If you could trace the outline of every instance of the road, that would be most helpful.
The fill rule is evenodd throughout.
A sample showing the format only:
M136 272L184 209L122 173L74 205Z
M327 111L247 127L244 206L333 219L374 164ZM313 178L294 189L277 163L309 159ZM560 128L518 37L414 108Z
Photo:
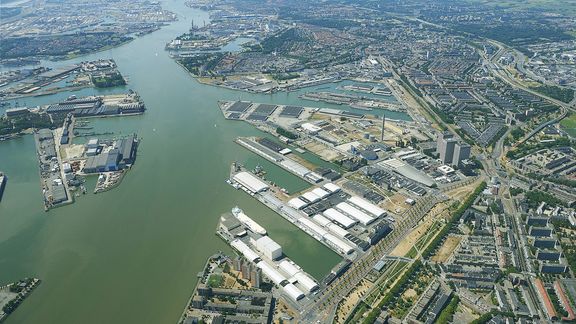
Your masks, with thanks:
M527 87L523 84L515 79L499 62L499 58L506 52L511 52L514 56L519 70L524 73L527 74L523 65L523 54L499 42L492 40L486 40L499 48L496 54L489 58L483 57L490 63L486 65L496 77L500 78L504 82L513 87L521 89L527 92L544 99L560 107L561 111L561 115L549 121L543 123L527 134L518 143L522 143L529 139L549 125L559 122L566 116L568 112L576 112L576 98L569 103L566 103L551 97L545 95Z
M328 286L326 290L321 293L315 303L306 307L302 313L300 320L306 323L321 322L319 323L331 322L334 315L336 306L341 300L343 296L347 296L360 282L368 273L376 262L385 255L391 252L394 247L417 225L430 209L439 202L448 199L443 195L438 195L430 194L419 201L415 207L408 210L395 225L394 230L355 262L350 269Z

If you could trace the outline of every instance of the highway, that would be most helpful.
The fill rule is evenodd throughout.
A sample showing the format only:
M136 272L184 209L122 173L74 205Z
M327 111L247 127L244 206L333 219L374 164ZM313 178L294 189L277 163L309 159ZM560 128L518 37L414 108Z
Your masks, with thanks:
M485 65L490 68L493 75L499 78L504 82L515 88L518 88L544 99L560 107L561 111L561 115L553 119L543 123L538 126L529 133L524 136L517 144L523 143L535 135L540 131L549 125L554 124L564 119L569 111L576 112L576 97L569 104L542 94L527 87L510 75L504 67L499 63L499 59L505 52L509 51L513 53L519 70L527 75L523 66L523 57L516 50L512 49L501 43L491 40L487 40L492 44L498 47L499 49L496 54L489 58L484 57L490 64Z

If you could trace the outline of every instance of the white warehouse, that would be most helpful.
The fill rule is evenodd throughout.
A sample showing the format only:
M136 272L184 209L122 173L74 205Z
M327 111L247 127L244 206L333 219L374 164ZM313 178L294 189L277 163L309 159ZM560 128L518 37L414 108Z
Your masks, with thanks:
M343 202L336 205L336 208L355 219L365 226L373 222L375 219L362 211L356 208L345 202Z
M243 242L237 239L231 242L232 247L233 247L237 250L248 260L252 262L256 261L257 260L261 258L253 251Z
M262 261L257 264L257 267L261 269L264 275L277 285L280 286L282 282L283 282L287 279L276 270L274 268L264 261Z
M255 193L266 191L269 187L267 184L255 176L247 172L242 171L238 173L233 176L233 180L252 192Z
M321 188L316 188L311 191L311 192L315 194L321 198L322 200L331 194L325 190Z
M291 298L295 301L297 301L305 297L302 291L292 284L290 283L283 287L284 292Z
M323 216L319 214L316 215L312 217L313 221L319 224L319 225L324 227L332 223L330 220Z
M323 188L332 194L340 191L341 189L340 187L332 183L326 183L323 187Z
M335 209L331 208L325 211L324 211L323 215L329 219L333 220L341 225L346 229L347 229L355 225L358 221L353 220Z
M297 221L307 227L310 230L316 234L322 239L324 235L329 233L320 226L310 220L306 218L302 217Z
M295 197L297 198L293 198L288 201L288 205L293 208L299 210L307 206L309 204L300 199L301 198Z
M322 199L317 195L315 194L311 191L309 191L300 196L301 198L301 200L305 200L312 204L313 203L320 201ZM302 199L303 198L305 199Z
M377 218L387 214L384 210L362 198L356 197L357 196L353 196L347 201L358 207L373 215Z
M340 253L345 254L349 254L353 252L354 250L352 247L345 242L333 235L329 233L324 236L325 241L337 249Z
M303 272L299 272L294 275L294 276L297 281L298 281L299 285L303 287L306 291L306 293L309 293L319 288L318 284L311 278L306 274Z
M268 236L264 236L256 240L255 244L257 249L266 257L271 260L279 259L282 255L282 250L281 246L269 237Z

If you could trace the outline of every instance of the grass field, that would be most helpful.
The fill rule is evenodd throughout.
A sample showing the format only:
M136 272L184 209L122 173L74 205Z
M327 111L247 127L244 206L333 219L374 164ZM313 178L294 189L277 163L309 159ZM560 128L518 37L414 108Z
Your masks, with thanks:
M223 282L223 279L221 275L213 274L209 276L208 282L208 286L213 288L217 288L222 286Z
M576 137L576 114L570 114L570 115L563 119L560 123L561 126L563 130L567 132L570 136L575 137Z

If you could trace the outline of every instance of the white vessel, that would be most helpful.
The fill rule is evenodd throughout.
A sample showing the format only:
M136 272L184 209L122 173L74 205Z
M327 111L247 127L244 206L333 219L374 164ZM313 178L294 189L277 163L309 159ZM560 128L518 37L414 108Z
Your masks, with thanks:
M248 229L253 232L262 235L266 235L267 233L265 229L245 214L240 208L236 207L235 206L232 210L232 214Z

